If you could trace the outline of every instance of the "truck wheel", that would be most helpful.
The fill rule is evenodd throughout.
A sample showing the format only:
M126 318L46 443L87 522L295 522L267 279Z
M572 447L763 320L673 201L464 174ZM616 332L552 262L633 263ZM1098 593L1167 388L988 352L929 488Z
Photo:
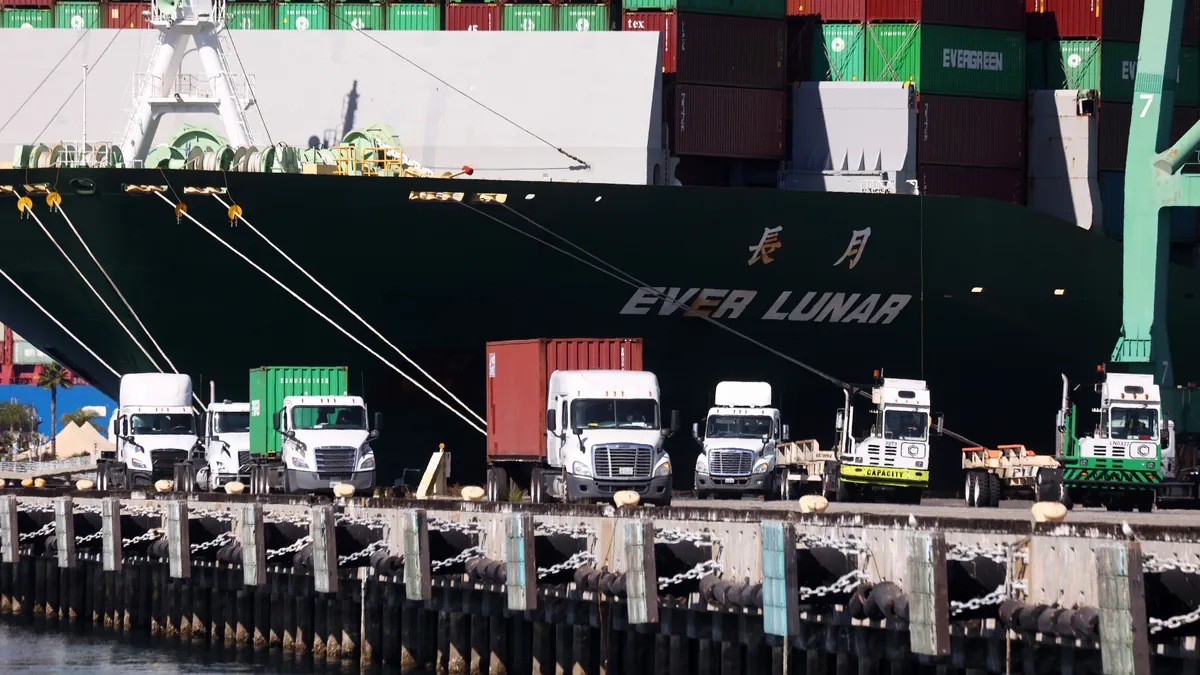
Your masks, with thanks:
M529 490L530 502L534 504L541 504L545 502L543 481L542 477L543 473L542 469L540 467L532 469L530 477L530 486Z
M972 471L966 472L965 481L964 494L967 507L978 507L977 496L977 491L978 485L977 474Z
M502 468L498 467L489 467L487 470L487 492L486 499L492 502L507 501L507 496L508 479L506 471Z
M778 482L778 489L777 493L780 499L784 501L791 501L794 497L791 486L790 475L790 470L785 469L777 475L776 479Z
M998 508L1003 494L1003 485L999 477L993 473L987 473L986 476L988 481L989 491L989 501L986 506L994 508Z
M1135 507L1137 511L1145 513L1153 512L1156 500L1156 492L1152 490L1143 490L1135 499Z
M96 489L101 492L110 490L110 466L106 463L99 463L97 467L96 480Z

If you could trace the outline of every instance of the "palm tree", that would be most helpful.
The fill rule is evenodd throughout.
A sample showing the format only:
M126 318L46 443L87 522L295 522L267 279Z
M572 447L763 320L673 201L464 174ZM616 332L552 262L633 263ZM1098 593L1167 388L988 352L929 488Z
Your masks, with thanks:
M36 425L27 407L15 402L0 403L0 429L5 430L3 436L6 451L15 449L15 445L23 432L28 432Z
M72 383L66 370L60 365L56 363L49 363L37 377L37 386L50 390L51 424L50 435L52 456L57 458L56 445L56 397L58 388L67 389L71 387Z
M72 412L64 414L61 419L64 426L71 424L75 424L82 427L89 423L98 431L103 434L108 431L93 420L99 416L95 413L82 408Z

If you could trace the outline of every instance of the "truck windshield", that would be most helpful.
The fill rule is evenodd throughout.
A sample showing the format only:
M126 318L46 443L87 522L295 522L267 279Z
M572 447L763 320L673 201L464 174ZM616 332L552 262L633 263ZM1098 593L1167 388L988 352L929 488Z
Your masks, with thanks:
M585 428L654 429L658 428L658 404L652 399L578 399L571 403L572 428Z
M759 439L770 437L772 429L772 417L765 416L711 415L708 420L706 436L710 438L726 438Z
M194 416L184 413L174 414L135 414L131 416L130 426L132 435L194 435Z
M249 430L249 412L221 412L215 414L215 428L216 433L247 433Z
M293 428L298 429L349 429L358 430L365 429L365 411L362 407L352 406L299 406L293 409Z
M885 439L922 440L926 439L928 428L928 416L925 412L912 410L887 410L884 414Z
M1158 436L1158 411L1153 409L1113 407L1111 411L1111 438L1119 440L1156 440Z

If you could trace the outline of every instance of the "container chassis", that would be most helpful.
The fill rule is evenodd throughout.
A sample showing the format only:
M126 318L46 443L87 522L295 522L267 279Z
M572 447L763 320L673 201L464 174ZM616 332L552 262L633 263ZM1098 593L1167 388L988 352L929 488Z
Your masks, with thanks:
M964 493L968 507L997 508L1001 500L1016 498L1031 498L1037 501L1062 501L1062 466L1053 456L1039 455L1022 445L1001 445L994 449L979 447L968 447L962 449L962 468L965 474L965 486Z

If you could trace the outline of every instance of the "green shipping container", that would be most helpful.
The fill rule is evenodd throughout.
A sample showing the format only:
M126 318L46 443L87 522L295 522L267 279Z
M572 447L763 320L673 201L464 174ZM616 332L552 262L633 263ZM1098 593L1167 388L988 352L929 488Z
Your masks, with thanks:
M784 18L787 14L787 0L623 0L623 8L628 11L658 10L769 18Z
M1022 98L1026 96L1025 35L1021 32L915 24L870 24L866 38L866 81L912 82L919 92L944 95L999 98Z
M1046 68L1046 43L1038 40L1029 40L1026 45L1026 90L1040 90L1047 89Z
M549 5L517 5L507 4L503 6L502 25L502 30L511 31L548 31L553 30L553 8Z
M1138 52L1138 43L1103 42L1095 40L1064 40L1051 42L1048 52L1047 83L1050 89L1073 89L1098 91L1102 100L1117 102L1131 102L1133 98Z
M865 63L864 32L862 24L818 24L811 27L814 32L812 39L812 69L810 80L817 81L847 82L863 80Z
M337 30L382 30L384 26L384 17L383 4L338 4L333 7L333 28Z
M389 5L386 29L391 30L413 30L436 31L442 29L442 9L441 5L405 3Z
M277 15L276 28L284 30L324 30L329 28L329 7L323 3L288 3L277 6Z
M50 28L54 25L51 10L33 9L21 9L4 9L1 13L0 27L7 28Z
M284 399L289 396L348 396L348 367L262 367L249 370L250 420L250 451L252 455L261 456L280 452L280 435L275 431L273 415L282 410ZM312 420L296 420L310 424Z
M271 5L264 3L235 2L226 4L226 25L233 29L272 30L271 11Z
M562 31L588 32L593 31L609 31L609 14L607 5L598 4L596 5L560 5L557 10L557 30Z
M54 26L58 28L66 28L79 30L100 28L100 4L96 2L58 2L54 9Z

